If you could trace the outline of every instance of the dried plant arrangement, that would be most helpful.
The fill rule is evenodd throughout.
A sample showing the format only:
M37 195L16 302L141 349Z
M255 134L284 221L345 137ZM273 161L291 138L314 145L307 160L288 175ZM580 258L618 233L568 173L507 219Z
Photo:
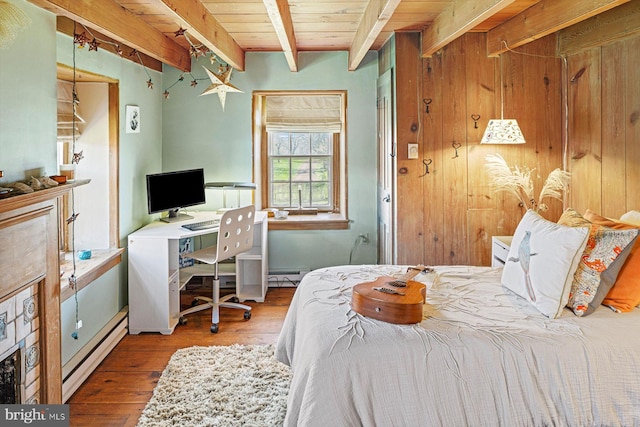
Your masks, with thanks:
M546 198L553 198L562 201L564 193L568 191L570 179L570 173L561 169L557 168L550 173L545 182L539 194L537 200L534 196L534 187L532 177L533 170L526 168L520 168L516 166L510 167L501 155L486 155L486 169L491 179L491 184L495 191L502 191L510 193L518 198L523 206L536 212L544 211L548 210L548 205L543 202Z

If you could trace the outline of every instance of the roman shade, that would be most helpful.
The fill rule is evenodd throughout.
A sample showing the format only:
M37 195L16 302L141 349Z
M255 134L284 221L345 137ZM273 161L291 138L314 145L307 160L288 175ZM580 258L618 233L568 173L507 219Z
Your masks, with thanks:
M266 132L288 131L311 132L328 132L337 133L342 130L341 95L297 95L279 96L266 96Z

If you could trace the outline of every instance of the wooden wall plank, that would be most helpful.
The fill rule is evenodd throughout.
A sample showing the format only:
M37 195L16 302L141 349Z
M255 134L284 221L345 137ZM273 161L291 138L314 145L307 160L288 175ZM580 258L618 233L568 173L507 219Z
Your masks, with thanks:
M448 264L468 264L467 227L467 160L466 119L468 115L465 99L466 95L465 38L460 38L443 48L443 69L447 78L442 83L443 127L443 162L442 166L444 185L443 200L446 218L443 235L445 247L444 262ZM459 143L458 158L453 158L454 150L451 143Z
M423 241L424 237L423 226L423 194L421 174L421 163L419 159L408 159L408 143L417 143L421 146L422 138L420 130L420 106L421 84L420 37L419 33L397 33L396 38L396 85L397 169L397 208L398 216L397 231L398 253L397 260L398 264L412 264L423 263L425 258Z
M568 168L571 173L571 190L569 194L570 200L569 206L581 212L590 209L598 212L602 212L601 179L602 174L601 161L601 91L600 87L601 67L600 48L594 48L575 55L569 58L567 62L568 71L568 103L569 113L567 134L568 138Z
M626 173L625 150L625 102L624 68L625 43L619 42L602 48L602 55L602 82L602 156L602 209L599 214L610 217L619 218L626 210L626 194L625 177Z
M499 61L495 58L488 58L486 54L486 33L464 35L466 58L465 69L467 85L466 107L468 114L466 118L467 146L468 163L467 168L468 181L467 202L468 206L467 219L469 255L468 262L473 265L491 265L491 237L496 234L494 218L496 207L496 203L494 198L489 176L484 168L486 155L495 153L497 147L493 145L480 145L488 121L493 118L498 118L500 113L499 92L499 71L497 67ZM477 125L474 121L472 115L478 118Z
M625 119L626 127L625 132L626 164L626 207L625 211L634 210L640 211L640 66L640 37L635 37L627 41L626 52L626 63L624 64L625 82Z
M518 64L523 85L521 95L514 94L514 98L522 107L523 118L520 122L527 142L523 164L533 170L534 184L534 196L537 200L550 171L562 167L563 131L564 122L562 112L562 60L555 56L556 46L556 39L553 35L536 41L518 49L519 54L514 54L521 59ZM550 208L546 211L541 210L540 214L547 219L555 221L559 218L562 212L562 202L548 198L541 201Z
M444 176L442 167L444 159L443 152L443 105L442 88L443 72L442 57L439 53L422 61L423 101L421 105L424 147L420 158L428 163L429 173L422 177L424 196L423 210L424 214L424 241L425 263L431 265L441 265L445 263L444 250L444 226L446 211L442 195L444 191ZM427 105L430 110L427 114ZM423 173L426 171L423 164Z

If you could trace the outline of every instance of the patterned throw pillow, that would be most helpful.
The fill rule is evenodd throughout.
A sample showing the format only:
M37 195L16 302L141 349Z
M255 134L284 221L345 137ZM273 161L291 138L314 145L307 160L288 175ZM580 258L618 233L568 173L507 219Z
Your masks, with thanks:
M613 264L619 256L628 257L629 251L623 252L628 245L634 241L638 234L638 230L615 230L592 223L583 217L573 209L567 209L557 223L564 225L581 227L591 223L588 241L573 279L569 296L568 305L576 315L581 316L589 314L597 309L615 282L615 277L611 278L611 274L604 274L611 266L619 272L620 266ZM625 263L622 257L618 262Z
M624 252L628 253L628 256L620 267L619 271L614 280L615 284L610 289L603 300L602 303L615 308L620 311L627 312L640 304L640 236L631 249L628 245ZM638 225L610 219L601 216L589 210L585 211L585 218L596 224L617 229L637 229ZM613 267L613 265L603 274L603 278ZM623 254L622 253L614 263L618 263Z
M567 303L572 281L586 244L589 231L589 227L571 227L557 224L543 218L530 209L525 214L516 229L502 275L501 281L503 286L530 302L536 309L549 318L559 317Z

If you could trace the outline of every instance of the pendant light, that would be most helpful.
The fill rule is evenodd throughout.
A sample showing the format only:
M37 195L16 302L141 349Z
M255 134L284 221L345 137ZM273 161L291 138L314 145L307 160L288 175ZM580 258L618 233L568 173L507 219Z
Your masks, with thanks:
M500 78L501 114L500 119L493 119L489 120L488 124L480 143L483 144L523 144L526 142L518 124L515 119L504 119L504 91L502 75L502 54L499 57L500 70L499 68Z

